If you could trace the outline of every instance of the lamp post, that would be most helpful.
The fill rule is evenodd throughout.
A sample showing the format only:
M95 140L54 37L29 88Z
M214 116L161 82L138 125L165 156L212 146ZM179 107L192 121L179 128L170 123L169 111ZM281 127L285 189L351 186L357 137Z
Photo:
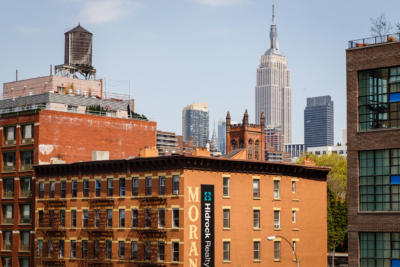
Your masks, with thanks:
M268 236L267 239L269 241L273 241L276 237L280 237L281 238L287 242L291 248L296 260L297 267L299 267L299 260L296 253L295 249L289 240L288 240L284 237L280 235L275 235L277 236Z

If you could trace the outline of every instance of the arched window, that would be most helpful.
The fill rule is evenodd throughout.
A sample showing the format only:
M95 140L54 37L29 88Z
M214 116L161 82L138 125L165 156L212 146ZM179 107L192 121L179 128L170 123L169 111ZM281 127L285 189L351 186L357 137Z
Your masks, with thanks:
M254 152L255 158L254 156L255 160L259 160L259 140L256 140L255 145L255 154Z
M244 148L244 144L243 140L240 140L239 144L239 148Z
M251 160L253 156L253 142L251 138L248 142L248 159Z
M236 140L232 140L231 144L232 146L232 152L234 149L235 151L237 147L237 143Z

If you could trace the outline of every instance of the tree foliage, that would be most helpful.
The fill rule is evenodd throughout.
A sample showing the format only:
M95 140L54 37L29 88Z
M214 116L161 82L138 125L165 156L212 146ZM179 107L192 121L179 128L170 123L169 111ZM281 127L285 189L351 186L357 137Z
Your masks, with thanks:
M327 200L328 210L328 247L330 251L334 250L339 251L346 251L347 249L345 242L347 234L347 213L346 200L347 178L347 159L344 157L333 153L331 154L327 154L320 156L313 154L305 154L299 159L297 163L302 164L308 158L314 161L317 166L324 166L331 167L331 170L328 175L327 180L327 184L328 190L327 194L328 198Z

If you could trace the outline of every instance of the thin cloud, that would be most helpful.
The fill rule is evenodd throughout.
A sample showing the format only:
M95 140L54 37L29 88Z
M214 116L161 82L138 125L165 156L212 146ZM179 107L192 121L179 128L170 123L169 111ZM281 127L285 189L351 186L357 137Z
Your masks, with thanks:
M79 18L82 22L94 25L98 24L102 24L106 23L111 22L125 16L129 15L132 11L134 4L132 0L85 0L83 8L79 15Z
M249 1L247 0L195 0L199 3L204 5L215 6L226 6L239 4Z

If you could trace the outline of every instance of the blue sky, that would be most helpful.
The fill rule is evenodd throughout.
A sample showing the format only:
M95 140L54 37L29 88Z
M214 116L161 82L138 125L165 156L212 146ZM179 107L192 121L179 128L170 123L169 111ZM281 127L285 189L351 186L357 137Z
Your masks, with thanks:
M63 64L64 33L79 23L94 34L94 54L93 63L97 70L99 78L106 78L106 90L129 94L129 80L131 85L131 94L135 98L136 110L157 121L159 130L181 132L181 113L184 106L196 102L208 102L210 111L210 126L212 130L214 120L224 119L229 109L233 120L241 121L245 108L249 109L250 121L254 121L254 91L256 72L260 57L268 47L268 37L271 20L271 0L36 0L22 0L16 1L0 0L0 84L15 79L15 68L19 70L19 79L48 75L50 65ZM286 57L291 71L293 114L293 142L303 143L303 114L307 96L331 95L335 104L335 140L340 142L342 129L346 127L346 103L345 50L349 40L370 36L370 18L384 13L390 22L398 22L399 0L378 1L374 0L310 0L306 1L276 0L276 18L280 48Z

